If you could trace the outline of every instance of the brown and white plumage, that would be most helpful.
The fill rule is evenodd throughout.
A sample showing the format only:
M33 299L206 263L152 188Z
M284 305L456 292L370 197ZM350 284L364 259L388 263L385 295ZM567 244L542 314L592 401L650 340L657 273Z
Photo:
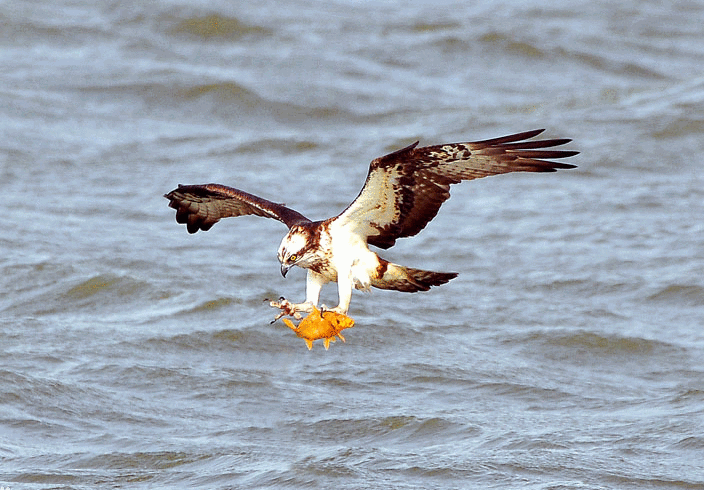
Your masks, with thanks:
M522 141L539 135L543 130L535 130L499 138L468 143L447 144L417 148L417 142L405 148L372 161L365 185L357 198L339 217L350 222L357 233L367 236L368 243L385 249L391 247L398 238L409 237L418 233L435 217L442 203L450 197L450 185L464 181L504 173L521 171L532 172L553 172L559 169L573 168L573 165L543 160L573 156L579 152L542 149L563 145L571 140L565 139Z
M249 215L254 215L276 219L290 227L298 223L311 222L299 213L283 205L272 202L233 188L217 184L180 186L165 196L170 200L169 206L177 210L176 219L178 223L186 224L189 233L195 233L200 230L207 231L222 218Z
M221 218L248 215L254 215L276 219L287 225L289 229L280 246L278 255L283 276L293 264L308 269L306 303L281 305L289 315L310 310L318 304L320 290L326 282L337 281L340 304L334 310L343 313L348 311L352 288L367 290L371 287L409 292L424 291L455 278L457 273L441 273L408 268L387 262L368 249L369 244L385 249L394 245L397 239L416 235L436 216L443 202L450 197L450 185L463 181L510 172L550 172L575 166L549 160L570 157L579 152L549 149L567 143L569 139L529 140L544 130L535 130L498 138L473 142L440 145L417 148L417 143L372 161L364 186L355 200L339 215L324 221L313 222L301 214L287 207L236 189L216 184L180 186L166 195L170 206L177 210L176 221L187 225L188 232L207 231Z

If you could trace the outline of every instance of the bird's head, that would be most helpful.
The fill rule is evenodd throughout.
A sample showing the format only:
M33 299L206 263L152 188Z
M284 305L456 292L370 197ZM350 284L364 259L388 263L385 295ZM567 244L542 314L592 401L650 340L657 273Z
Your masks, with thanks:
M302 226L293 226L288 233L283 239L278 250L278 258L281 264L281 274L285 277L289 269L295 265L304 268L312 264L313 255L313 247L311 241L311 231Z

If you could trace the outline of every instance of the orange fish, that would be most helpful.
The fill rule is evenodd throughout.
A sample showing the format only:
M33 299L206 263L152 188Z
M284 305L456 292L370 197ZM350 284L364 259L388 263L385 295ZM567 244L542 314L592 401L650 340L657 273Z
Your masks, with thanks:
M313 341L319 339L324 339L324 344L326 351L329 347L330 342L335 342L337 335L344 343L345 339L341 333L344 328L351 328L354 324L354 320L345 315L329 311L321 313L317 308L313 307L313 311L300 322L298 326L294 325L289 319L283 319L284 323L295 332L297 336L304 339L309 350L312 349Z

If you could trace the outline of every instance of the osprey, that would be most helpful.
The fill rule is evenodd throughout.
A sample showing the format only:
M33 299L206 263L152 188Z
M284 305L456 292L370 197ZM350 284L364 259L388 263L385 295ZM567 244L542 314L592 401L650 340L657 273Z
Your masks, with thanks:
M406 267L388 262L369 249L369 244L386 250L394 245L397 239L417 235L436 215L443 202L450 197L450 185L463 181L510 172L551 172L576 166L545 160L570 157L579 153L575 151L545 149L569 143L570 139L550 139L526 141L545 131L540 129L497 138L472 142L439 145L417 148L418 142L372 161L363 187L356 199L340 215L321 221L312 221L293 209L230 187L218 184L182 185L165 195L176 212L176 222L186 224L188 232L207 231L222 218L250 215L272 218L283 222L289 229L277 251L283 277L293 265L307 269L306 302L296 304L283 300L271 304L282 309L281 313L300 318L300 312L310 312L318 305L321 288L328 282L338 283L339 304L332 311L344 314L348 312L353 288L368 291L371 287L406 292L428 291L432 286L442 285L458 275L453 272L435 272Z

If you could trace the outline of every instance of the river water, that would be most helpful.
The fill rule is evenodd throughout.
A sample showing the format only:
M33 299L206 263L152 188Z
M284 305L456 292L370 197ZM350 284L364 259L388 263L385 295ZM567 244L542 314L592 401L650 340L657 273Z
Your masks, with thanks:
M142 2L10 0L0 3L0 225L0 486L16 489L172 488L503 489L704 489L704 171L704 4L694 1L491 1L382 1ZM281 278L275 252L286 228L276 221L250 217L225 220L206 233L187 235L162 196L178 184L219 182L287 204L315 220L338 214L357 194L372 159L419 139L423 145L488 138L543 127L548 137L571 137L578 169L551 174L515 174L462 183L425 231L380 254L388 260L423 269L460 272L459 278L428 293L354 293L350 314L357 324L326 352L319 341L311 351L283 323L268 324L275 312L262 300L281 296L300 301L304 295L304 271ZM322 301L335 305L336 288L327 286Z

